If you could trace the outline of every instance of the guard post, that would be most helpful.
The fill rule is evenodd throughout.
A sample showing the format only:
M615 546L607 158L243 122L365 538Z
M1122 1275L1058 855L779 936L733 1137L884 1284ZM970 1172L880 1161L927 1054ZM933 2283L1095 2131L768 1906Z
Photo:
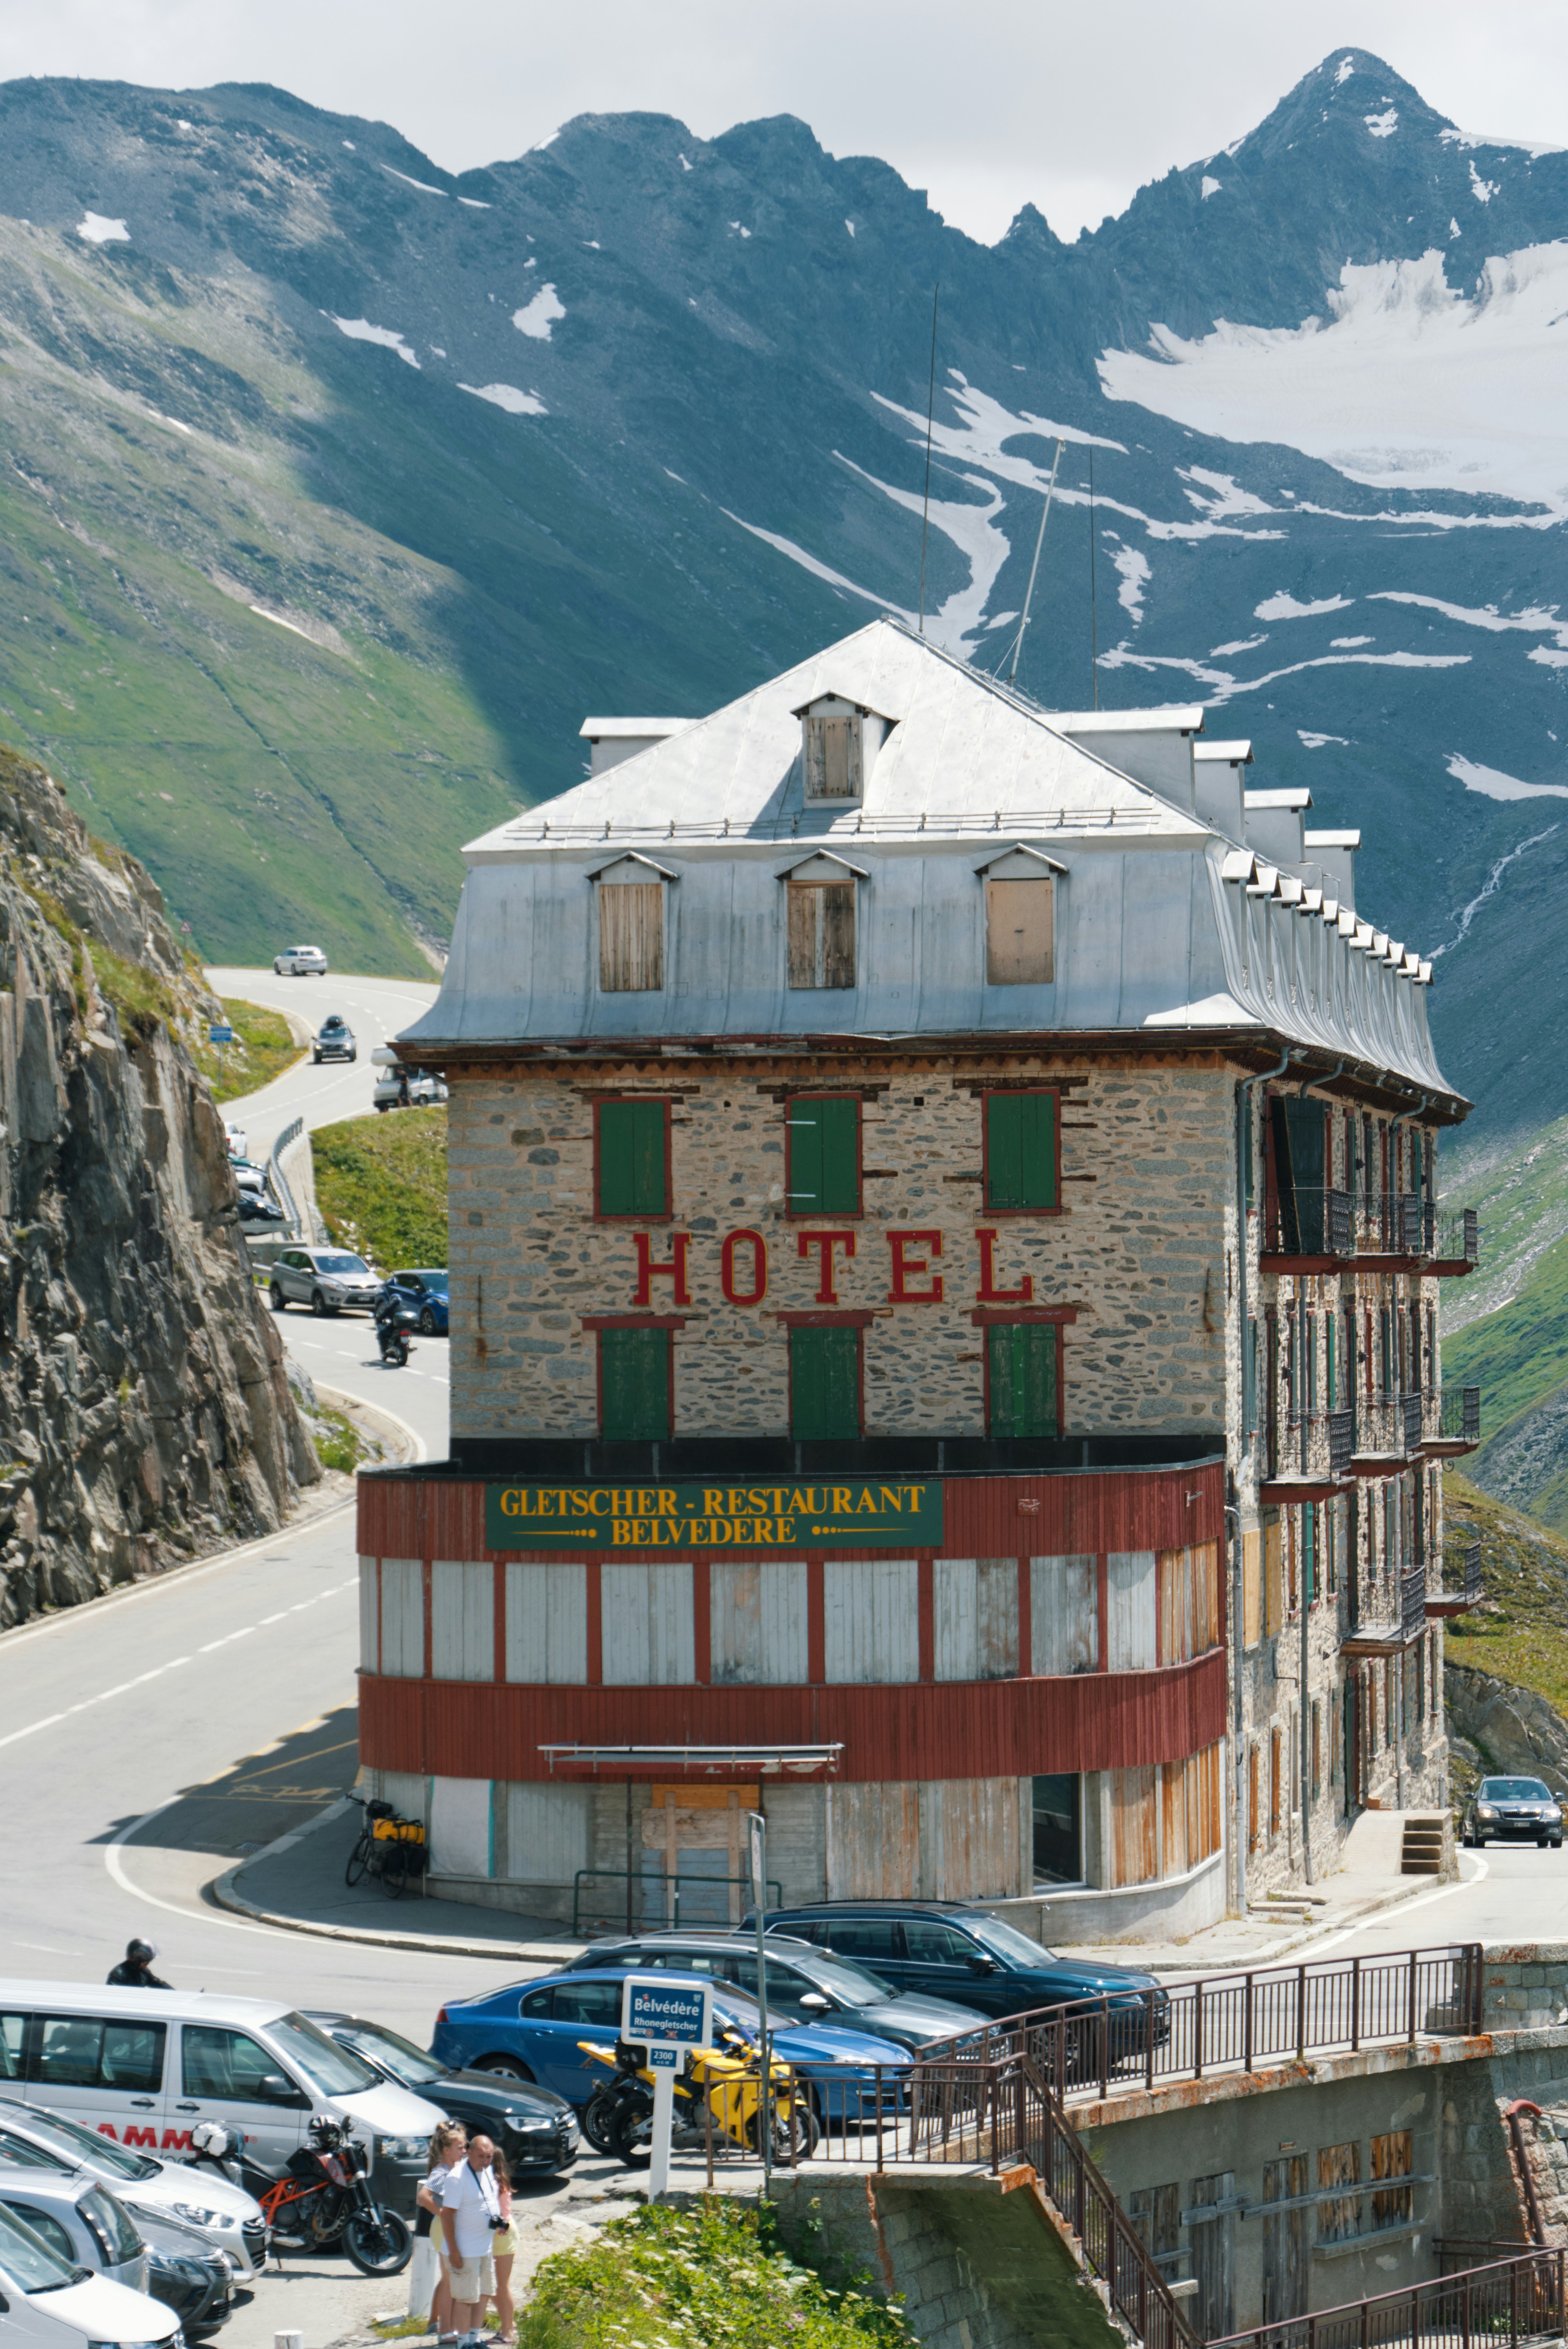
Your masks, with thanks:
M621 2039L646 2049L647 2066L654 2075L654 2098L648 2194L651 2202L667 2191L676 2079L686 2052L712 2045L711 1989L706 1984L672 1982L667 1976L630 1976L624 1981L621 2023Z

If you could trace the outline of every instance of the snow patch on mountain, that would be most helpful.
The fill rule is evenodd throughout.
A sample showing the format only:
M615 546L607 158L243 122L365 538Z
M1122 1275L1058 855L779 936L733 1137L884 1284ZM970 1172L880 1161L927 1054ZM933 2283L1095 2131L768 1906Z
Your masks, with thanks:
M1211 520L1231 515L1267 514L1277 511L1258 496L1239 487L1233 476L1200 467L1185 470L1177 468L1177 477L1186 485L1183 492L1191 503Z
M547 282L526 304L512 314L512 326L529 338L551 340L552 324L567 316L565 307L559 300L554 285Z
M1447 762L1448 774L1463 782L1466 789L1497 802L1507 802L1546 797L1568 798L1568 784L1534 784L1519 780L1501 771L1469 760L1459 754L1451 754Z
M129 233L125 220L106 217L88 210L76 229L76 234L83 240L100 246L110 242L129 242Z
M400 358L417 370L419 367L419 360L400 332L376 325L364 318L347 319L327 313L342 334L352 339L366 342L394 350Z
M536 394L525 392L516 387L502 383L493 383L480 388L460 383L458 387L460 390L495 405L513 415L544 416L550 412Z
M1499 192L1501 182L1489 181L1481 177L1473 160L1469 164L1471 194L1481 203L1489 203L1492 197Z
M1559 647L1568 653L1568 623L1558 618L1556 607L1532 606L1515 614L1500 614L1495 606L1470 607L1438 597L1408 591L1369 591L1367 600L1385 601L1434 610L1460 624L1496 633L1518 631L1552 634Z
M1211 177L1204 175L1201 182L1201 199L1206 201L1222 191L1222 183Z
M1380 139L1391 136L1398 128L1398 115L1397 108L1389 107L1382 114L1364 116L1365 125L1372 136Z
M727 508L718 509L731 522L838 591L858 596L913 626L917 624L917 614L900 606L820 562L790 539L750 523Z
M1119 544L1112 554L1111 560L1119 577L1119 602L1130 615L1136 624L1143 618L1143 595L1151 577L1150 566L1145 555L1138 549Z
M1489 258L1470 293L1447 283L1442 253L1431 247L1418 258L1344 265L1338 285L1325 290L1329 322L1310 316L1297 328L1256 328L1220 319L1210 335L1188 341L1161 325L1152 328L1150 353L1106 349L1098 367L1108 398L1141 406L1193 429L1242 443L1281 442L1329 463L1350 479L1377 487L1442 488L1541 504L1551 521L1568 514L1568 452L1562 428L1561 389L1568 295L1568 239ZM1488 525L1527 526L1536 515L1491 516ZM1414 514L1387 518L1413 524Z
M388 165L384 164L380 167L391 176L416 190L443 198L447 191L414 178Z
M1345 747L1349 747L1347 738L1329 733L1297 729L1297 736L1304 747L1309 750L1320 749L1331 743Z
M1009 540L995 523L1006 505L999 490L981 474L960 474L965 485L985 494L986 504L930 499L929 523L957 547L970 564L970 580L926 618L926 634L960 657L968 658L987 626L984 615L992 590L1011 550ZM904 511L919 516L926 511L924 494L881 481L836 450L836 460Z
M1483 889L1460 910L1456 936L1445 944L1431 949L1429 958L1435 960L1463 941L1478 911L1498 891L1504 870L1531 849L1554 835L1562 827L1553 823L1541 833L1521 842L1494 863ZM1496 771L1476 770L1477 773L1491 774ZM1449 771L1454 773L1455 764L1450 761ZM1469 784L1468 788L1485 788ZM1469 763L1461 761L1458 764L1463 766Z
M1341 595L1302 603L1286 591L1280 591L1254 607L1254 617L1264 620L1274 621L1317 616L1349 607L1354 599Z

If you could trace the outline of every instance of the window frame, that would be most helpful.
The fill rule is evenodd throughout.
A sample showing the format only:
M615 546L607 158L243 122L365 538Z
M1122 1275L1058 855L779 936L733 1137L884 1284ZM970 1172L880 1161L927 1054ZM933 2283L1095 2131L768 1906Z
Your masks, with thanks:
M624 1226L663 1225L676 1220L673 1204L673 1166L672 1136L674 1099L669 1095L610 1094L593 1101L593 1221ZM607 1107L618 1108L633 1104L659 1107L663 1117L663 1174L665 1206L662 1210L605 1211L602 1206L603 1150L602 1112Z
M799 880L785 876L785 994L854 994L859 992L859 876L851 875L841 879ZM823 897L829 890L848 893L851 916L851 967L849 980L837 984L796 979L790 976L790 940L792 906L795 895ZM816 919L825 922L827 908L824 905Z
M1045 868L1037 874L994 874L989 869L983 875L984 968L983 984L987 989L1056 986L1057 932L1056 916L1056 873ZM1043 888L1047 894L1049 944L1043 957L1049 968L1045 978L1020 978L994 977L992 938L993 889L1012 887Z
M1048 1441L1061 1438L1064 1428L1065 1325L1061 1320L1045 1321L1036 1314L1023 1313L1013 1319L1001 1314L987 1319L982 1329L984 1415L986 1440ZM1054 1335L1056 1422L1054 1434L1011 1440L993 1426L992 1402L992 1337L994 1330L1040 1327Z
M857 1314L840 1316L827 1313L799 1321L791 1321L787 1327L788 1363L788 1408L790 1440L797 1442L841 1442L863 1440L865 1429L864 1317ZM814 1335L824 1330L848 1330L854 1339L857 1425L853 1437L799 1436L796 1432L796 1379L795 1340L798 1335Z
M595 1390L596 1417L599 1441L609 1443L662 1442L669 1440L674 1434L675 1405L673 1347L674 1331L666 1317L662 1325L657 1318L644 1325L629 1319L610 1328L600 1327L594 1330ZM604 1425L604 1339L632 1334L662 1338L665 1347L665 1425L662 1434L654 1437L611 1434Z
M1067 1212L1062 1198L1061 1135L1062 1088L1049 1085L1021 1086L987 1086L981 1095L982 1150L982 1216L986 1220L998 1216L1016 1217L1056 1217ZM991 1205L990 1104L993 1100L1036 1097L1047 1096L1054 1102L1052 1119L1054 1204L1041 1206L1001 1207Z
M861 1093L825 1090L789 1095L784 1102L786 1169L784 1192L786 1221L827 1220L858 1221L863 1218L863 1101ZM815 1101L851 1101L854 1110L854 1149L855 1206L850 1209L818 1202L810 1206L792 1205L796 1195L792 1185L792 1112L796 1107Z
M594 890L595 997L630 993L665 993L669 983L669 962L668 883L665 874L655 869L624 881L610 880L602 874L592 875ZM658 984L618 988L606 985L604 966L605 940L603 919L603 896L605 889L657 888L659 900L658 950Z
M801 792L803 806L852 806L864 804L866 779L866 709L831 693L820 695L799 712L801 728ZM858 785L841 792L811 790L813 730L825 730L828 725L843 723L849 728L850 754L846 761L846 774L851 768L858 773ZM825 786L828 766L825 734L821 738L821 771Z

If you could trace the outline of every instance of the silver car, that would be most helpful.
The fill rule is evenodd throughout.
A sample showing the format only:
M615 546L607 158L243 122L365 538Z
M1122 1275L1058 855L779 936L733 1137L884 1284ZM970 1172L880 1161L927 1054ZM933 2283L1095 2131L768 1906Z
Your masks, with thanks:
M266 2257L266 2225L256 2199L218 2172L154 2157L121 2145L60 2115L0 2098L0 2165L63 2176L75 2189L85 2178L108 2185L150 2242L168 2241L170 2223L190 2225L240 2276L261 2271Z
M274 973L279 975L325 977L329 967L326 956L317 946L301 945L282 952L274 959Z
M372 1310L382 1284L360 1256L336 1248L288 1247L280 1252L273 1267L268 1293L273 1311L280 1313L291 1303L304 1304L318 1316L334 1316L346 1308Z
M146 2294L149 2284L147 2244L129 2213L106 2186L77 2175L66 2179L19 2167L0 2166L0 2205L43 2238L63 2261L100 2273L135 2292Z

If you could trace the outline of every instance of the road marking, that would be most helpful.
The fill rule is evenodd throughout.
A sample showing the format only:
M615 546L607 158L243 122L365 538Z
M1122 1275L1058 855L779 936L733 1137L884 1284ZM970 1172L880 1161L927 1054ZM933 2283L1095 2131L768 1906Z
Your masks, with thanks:
M86 1953L82 1951L60 1949L53 1945L34 1944L29 1941L18 1940L15 1946L41 1953L64 1955L74 1959L85 1957Z
M207 1653L250 1635L259 1629L285 1620L291 1613L301 1611L332 1597L357 1588L357 1577L345 1583L329 1587L308 1599L228 1634L199 1649L198 1653Z
M251 1635L257 1627L251 1625L215 1640L199 1649L198 1653L210 1653L235 1640Z
M1485 1859L1477 1859L1475 1874L1414 1900L1399 1904L1389 1922L1389 1930L1399 1920L1417 1910L1479 1884L1491 1874L1490 1868ZM1311 1944L1311 1955L1305 1961L1310 1963L1327 1950L1362 1932L1375 1929L1377 1920L1370 1919L1345 1928L1322 1941Z
M191 1661L193 1658L186 1656L171 1660L131 1680L110 1688L50 1716L45 1717L0 1738L0 1747L5 1747L139 1687Z

